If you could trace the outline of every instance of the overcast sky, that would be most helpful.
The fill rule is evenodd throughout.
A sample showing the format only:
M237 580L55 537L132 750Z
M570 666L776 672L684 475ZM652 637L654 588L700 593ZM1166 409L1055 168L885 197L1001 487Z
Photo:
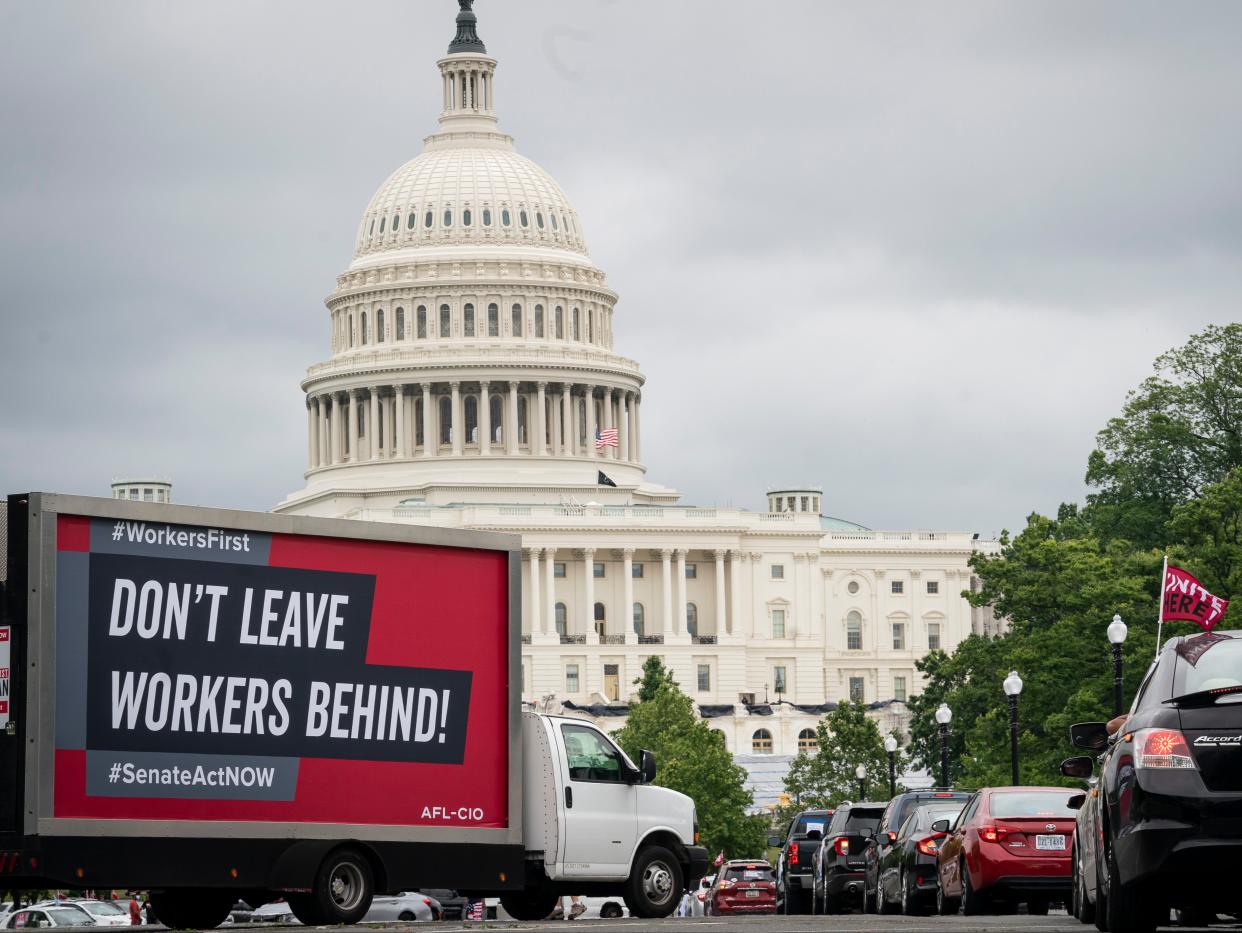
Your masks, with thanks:
M994 532L1085 494L1082 477L1095 434L1162 353L1204 326L1242 318L1241 3L943 3L696 0L476 0L480 34L499 63L495 96L502 127L561 183L580 214L593 258L619 293L615 348L645 369L643 449L650 479L681 489L688 503L762 507L769 484L822 484L826 511L876 527ZM30 3L0 2L0 373L0 490L44 489L104 495L114 474L168 474L178 501L265 510L301 485L307 450L301 376L330 346L324 299L349 261L358 220L375 188L433 131L442 93L435 63L453 35L453 0Z

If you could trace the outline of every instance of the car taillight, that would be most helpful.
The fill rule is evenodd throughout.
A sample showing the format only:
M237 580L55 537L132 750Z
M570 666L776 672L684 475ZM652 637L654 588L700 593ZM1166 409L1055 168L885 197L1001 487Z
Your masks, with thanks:
M1002 843L1009 831L1004 828L999 828L993 825L987 825L979 827L979 838L984 841Z
M1133 735L1133 742L1136 749L1136 768L1146 768L1198 769L1191 754L1188 744L1180 731L1168 729L1150 728L1137 730Z
M896 841L897 837L897 833L890 831L886 833L890 845Z
M849 838L842 836L837 836L834 841L834 850L837 855L844 856L849 855Z
M936 833L917 842L916 846L918 851L923 854L935 857L938 853L938 846L937 841L947 835L943 833Z
M790 857L789 861L791 865L795 865L799 864L799 847L798 843L792 843L790 847Z

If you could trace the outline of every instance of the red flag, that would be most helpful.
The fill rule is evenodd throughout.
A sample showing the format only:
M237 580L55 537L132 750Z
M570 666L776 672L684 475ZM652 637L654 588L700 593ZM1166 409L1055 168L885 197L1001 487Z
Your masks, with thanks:
M1162 620L1196 621L1206 632L1211 632L1226 612L1229 602L1209 593L1195 577L1180 568L1168 566L1165 573L1162 601Z
M722 849L714 861L714 866L718 867L722 866L724 862L724 853Z

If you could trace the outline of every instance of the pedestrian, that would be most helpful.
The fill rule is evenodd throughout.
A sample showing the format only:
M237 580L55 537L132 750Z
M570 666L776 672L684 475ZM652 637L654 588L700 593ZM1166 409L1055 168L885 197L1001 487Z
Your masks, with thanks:
M141 925L142 919L141 907L137 898L136 892L131 892L130 900L128 906L131 925Z

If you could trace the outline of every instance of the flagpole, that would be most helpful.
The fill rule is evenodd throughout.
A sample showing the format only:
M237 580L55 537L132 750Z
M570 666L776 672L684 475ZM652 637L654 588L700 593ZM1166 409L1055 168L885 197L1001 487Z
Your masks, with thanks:
M1167 583L1168 559L1167 550L1164 557L1159 592L1158 627L1157 637L1155 651L1155 656L1158 661L1161 648L1161 637L1163 618L1164 595Z

